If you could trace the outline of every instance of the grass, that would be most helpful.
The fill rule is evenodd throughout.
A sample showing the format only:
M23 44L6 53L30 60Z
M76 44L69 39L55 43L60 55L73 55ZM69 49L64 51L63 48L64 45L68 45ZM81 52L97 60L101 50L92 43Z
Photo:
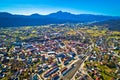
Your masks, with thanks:
M116 69L115 68L112 68L112 69L105 65L101 65L98 62L94 62L92 63L94 67L95 64L100 71L98 71L103 76L104 80L111 80L113 77L116 77L115 73L114 73ZM90 62L86 62L86 64L90 64ZM89 74L91 76L91 73ZM93 63L94 63L94 64ZM101 71L101 72L100 72ZM94 77L95 78L95 77Z
M5 77L0 80L8 80L8 77Z

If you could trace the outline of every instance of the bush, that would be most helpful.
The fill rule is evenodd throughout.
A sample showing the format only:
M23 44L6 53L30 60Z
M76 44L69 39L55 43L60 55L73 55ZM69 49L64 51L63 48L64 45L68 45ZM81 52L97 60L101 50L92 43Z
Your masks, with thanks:
M115 68L116 66L114 62L108 62L107 66L110 68Z

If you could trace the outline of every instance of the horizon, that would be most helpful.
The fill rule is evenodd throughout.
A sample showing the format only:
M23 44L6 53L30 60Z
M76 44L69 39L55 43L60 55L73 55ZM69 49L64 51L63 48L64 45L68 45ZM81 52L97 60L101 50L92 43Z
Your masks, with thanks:
M119 6L120 1L118 0L114 1L116 0L100 0L102 1L97 0L93 0L91 1L87 0L73 1L74 0L69 1L67 0L63 1L59 1L53 0L54 1L46 0L35 0L37 1L31 0L27 1L21 0L20 1L14 0L2 0L0 4L0 12L7 12L13 14L29 15L32 14L36 13L40 14L45 15L52 13L54 13L58 11L69 12L73 14L90 14L101 15L116 16L120 16L120 4Z
M33 14L46 15L53 14L51 13L63 12L63 13L66 12L68 13L77 15L84 14L97 15L101 15L112 16L110 15L103 14L97 13L78 13L67 11L59 10L58 10L44 14L37 12L32 12L28 14L18 13L9 12L5 11L7 12L3 11L5 12L0 12L1 13L9 13L15 15L24 15L28 16Z
M65 13L69 13L75 15L80 15L84 14L89 15L95 15L106 16L119 17L120 17L120 16L110 15L104 14L100 14L88 13L74 13L67 11L58 10L58 11L47 13L49 14L44 14L36 13L24 14L16 13L4 12L0 12L1 13L7 13L13 15L17 15L30 16L34 14L42 15L45 16L43 15L48 15L54 13L62 12Z

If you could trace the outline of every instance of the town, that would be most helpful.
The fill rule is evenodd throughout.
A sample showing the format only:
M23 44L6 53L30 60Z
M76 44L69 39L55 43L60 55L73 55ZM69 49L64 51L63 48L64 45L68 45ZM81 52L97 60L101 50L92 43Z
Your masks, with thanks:
M120 78L120 32L118 31L111 31L105 28L104 27L100 28L96 26L89 27L89 26L81 24L73 24L68 23L64 24L54 24L39 26L32 26L18 27L0 28L0 80L119 80Z

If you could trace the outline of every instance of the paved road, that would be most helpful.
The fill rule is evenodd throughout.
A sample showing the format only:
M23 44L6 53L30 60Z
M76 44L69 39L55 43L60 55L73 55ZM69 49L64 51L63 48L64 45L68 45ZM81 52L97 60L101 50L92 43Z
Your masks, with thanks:
M78 71L82 64L83 63L85 62L86 58L88 58L89 55L90 57L90 52L92 51L91 47L90 50L87 50L89 51L84 54L86 55L82 60L78 60L78 61L73 64L75 64L75 68L74 68L64 76L60 79L67 80L71 80L77 71Z

